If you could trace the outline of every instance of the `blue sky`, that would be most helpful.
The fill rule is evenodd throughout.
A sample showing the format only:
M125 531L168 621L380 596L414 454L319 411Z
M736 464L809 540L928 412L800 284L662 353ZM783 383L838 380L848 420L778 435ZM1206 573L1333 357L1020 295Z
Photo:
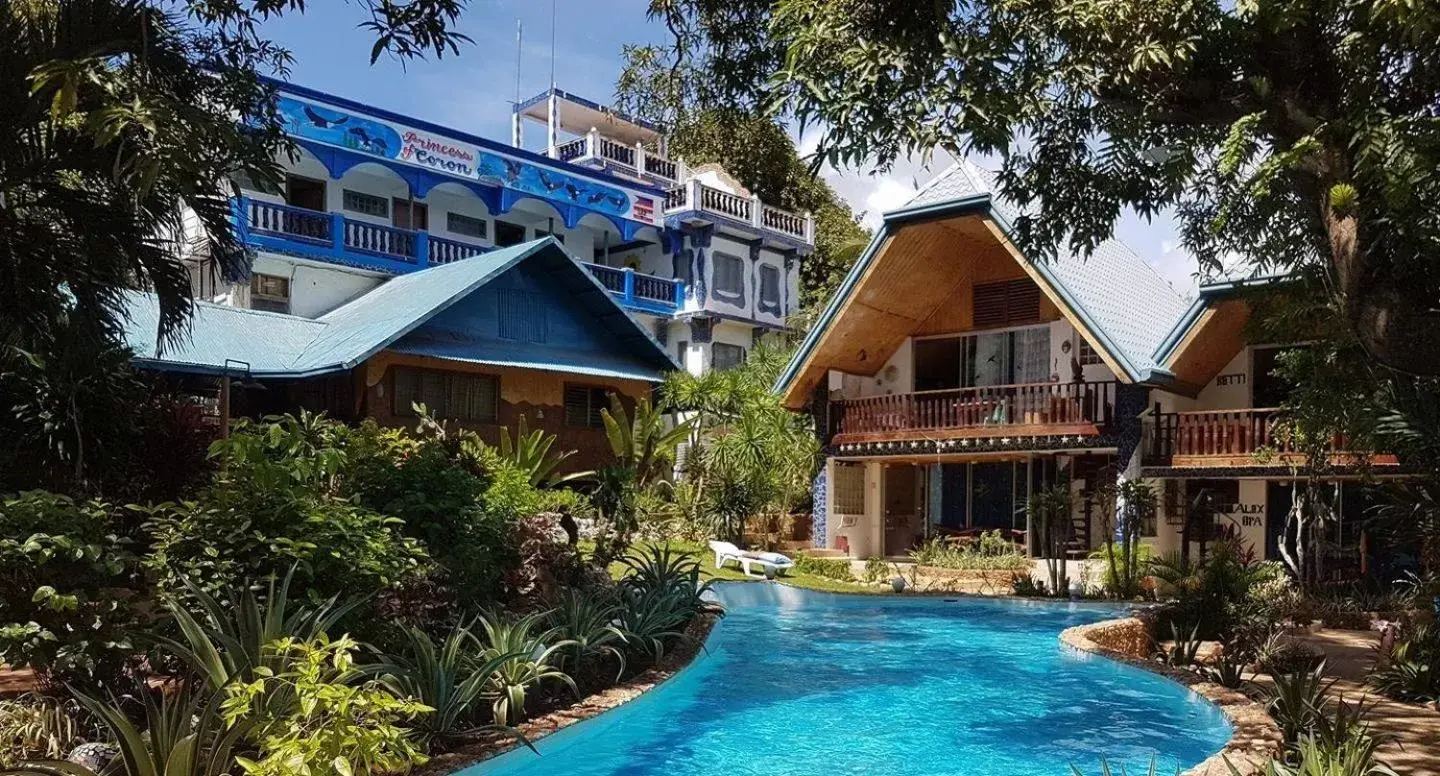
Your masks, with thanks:
M400 64L384 57L372 67L367 61L373 37L356 26L364 15L356 4L325 0L310 3L306 13L269 22L264 32L294 54L291 80L312 87L502 141L509 140L509 117L516 84L516 22L523 24L523 47L520 52L520 91L523 99L549 87L551 68L551 3L544 0L473 0L460 27L475 43L461 48L459 55ZM667 43L668 31L644 17L649 0L555 0L554 69L557 86L603 103L611 103L621 64L620 51L624 43ZM934 159L928 165L917 159L903 161L884 173L862 170L826 171L825 176L857 213L864 213L868 224L875 225L878 213L903 204L915 187L945 168L949 159ZM1117 235L1154 266L1179 291L1189 294L1194 286L1194 261L1178 246L1177 231L1168 217L1151 224L1131 216L1117 225ZM802 151L812 147L807 138L798 139ZM538 128L532 129L526 141L538 140Z

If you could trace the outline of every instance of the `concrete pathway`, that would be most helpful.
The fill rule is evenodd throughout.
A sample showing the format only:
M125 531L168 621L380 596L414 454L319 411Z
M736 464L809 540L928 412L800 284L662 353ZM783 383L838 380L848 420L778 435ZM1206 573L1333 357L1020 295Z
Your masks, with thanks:
M1306 636L1303 641L1327 655L1327 674L1336 679L1331 691L1332 696L1340 696L1353 703L1363 698L1369 708L1367 720L1374 730L1392 736L1394 741L1381 749L1381 759L1402 776L1440 776L1440 713L1432 708L1389 700L1363 683L1373 660L1373 651L1379 640L1377 632L1326 629Z

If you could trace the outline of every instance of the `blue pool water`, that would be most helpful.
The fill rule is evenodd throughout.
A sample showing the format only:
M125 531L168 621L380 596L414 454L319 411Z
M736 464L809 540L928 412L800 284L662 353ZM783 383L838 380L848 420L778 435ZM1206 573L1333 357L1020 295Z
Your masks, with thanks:
M697 660L676 677L627 705L538 741L539 756L523 748L465 771L465 776L831 776L846 774L870 776L1068 776L1071 764L1097 775L1101 756L1143 773L1154 756L1164 774L1196 764L1226 744L1232 732L1219 710L1178 685L1142 670L1061 649L1056 635L1064 628L1115 616L1113 607L1079 604L829 595L770 584L723 585L718 592L728 611Z

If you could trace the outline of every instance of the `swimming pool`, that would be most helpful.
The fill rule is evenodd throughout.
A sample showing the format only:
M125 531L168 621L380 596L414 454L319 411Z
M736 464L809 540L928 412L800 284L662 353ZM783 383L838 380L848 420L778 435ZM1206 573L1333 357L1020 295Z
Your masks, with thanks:
M723 584L717 591L728 611L699 657L680 674L635 701L536 742L540 755L522 748L465 770L466 776L746 776L832 776L840 773L873 776L1068 776L1072 762L1088 774L1098 773L1101 756L1142 772L1156 756L1162 774L1189 767L1222 748L1232 733L1221 711L1178 685L1141 669L1061 649L1056 635L1066 627L1114 617L1114 607L1063 603L831 595L768 583Z

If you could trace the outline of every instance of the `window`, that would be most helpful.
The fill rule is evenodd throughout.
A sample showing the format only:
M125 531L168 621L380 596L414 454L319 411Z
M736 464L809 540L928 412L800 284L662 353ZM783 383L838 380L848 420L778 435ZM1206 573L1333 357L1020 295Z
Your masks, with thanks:
M282 186L278 186L273 182L261 182L243 170L237 170L232 173L231 177L237 187L243 190L252 191L284 197L285 191ZM322 186L323 182L315 181Z
M452 233L472 238L485 239L488 233L487 222L483 219L452 212L447 214L447 230Z
M723 371L744 364L746 353L744 348L740 346L722 343L712 343L712 370Z
M525 242L526 228L523 226L500 220L495 220L495 244L499 247L505 247Z
M565 424L570 427L583 428L604 428L601 410L609 407L609 390L599 387L572 385L566 384L564 391L564 408Z
M401 198L393 198L393 225L400 229L423 230L428 230L428 205Z
M780 271L772 265L765 264L760 266L760 283L758 304L761 310L768 311L779 314L781 310Z
M744 268L743 261L738 257L721 253L714 253L714 292L730 296L741 296L744 292Z
M389 201L383 197L346 189L342 192L342 206L344 210L371 216L383 218L389 217Z
M1040 318L1040 290L1029 278L1002 282L978 284L974 285L973 308L973 323L976 328L994 327L1038 322Z
M864 515L864 464L840 462L836 462L833 469L834 481L831 485L833 513L841 515Z
M326 199L326 185L324 181L289 174L286 179L285 189L285 197L287 204L298 207L316 211L324 211L328 210Z
M1096 350L1082 337L1080 339L1078 353L1078 363L1082 366L1102 364L1103 361Z
M282 313L288 313L290 309L290 282L288 278L280 276L254 273L251 279L251 286L250 305L251 309Z
M423 403L437 418L464 421L494 423L498 416L498 378L491 375L472 374L406 367L394 367L392 387L393 413L399 416L411 416L415 415L412 404Z
M677 345L677 360L684 368L686 364L689 346L689 341L680 341Z

